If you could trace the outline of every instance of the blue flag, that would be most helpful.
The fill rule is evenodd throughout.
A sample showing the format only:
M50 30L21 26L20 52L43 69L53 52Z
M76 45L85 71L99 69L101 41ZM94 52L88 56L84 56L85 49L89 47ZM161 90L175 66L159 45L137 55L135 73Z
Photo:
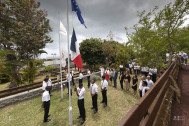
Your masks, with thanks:
M81 24L82 24L87 28L83 19L81 15L81 12L79 7L76 1L77 0L71 0L72 7L72 11L75 11Z

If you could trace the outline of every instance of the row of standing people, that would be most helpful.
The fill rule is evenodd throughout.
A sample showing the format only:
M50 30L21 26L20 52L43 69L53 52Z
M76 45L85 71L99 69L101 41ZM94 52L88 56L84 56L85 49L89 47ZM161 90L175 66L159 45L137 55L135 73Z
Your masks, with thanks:
M120 68L121 72L120 70L119 80L121 88L122 90L125 84L125 88L127 92L129 92L130 86L131 86L132 88L133 90L133 95L136 96L137 91L138 79L137 74L134 74L133 77L129 74L129 71L123 72ZM105 78L108 82L110 79L110 83L112 86L112 80L114 83L114 87L117 88L117 82L118 72L114 69L110 69L110 72L108 68L107 67L105 71L103 67L100 67L101 72L101 76L105 75ZM147 87L151 87L154 83L156 80L156 76L152 76L156 74L152 74L154 73L157 73L157 70L156 69L150 70L146 76L146 73L141 73L143 74L142 78L147 77L145 84L147 81ZM139 90L143 90L140 88L142 87L142 83L140 81ZM140 96L142 96L142 91L140 91ZM132 81L132 86L131 85L131 84Z

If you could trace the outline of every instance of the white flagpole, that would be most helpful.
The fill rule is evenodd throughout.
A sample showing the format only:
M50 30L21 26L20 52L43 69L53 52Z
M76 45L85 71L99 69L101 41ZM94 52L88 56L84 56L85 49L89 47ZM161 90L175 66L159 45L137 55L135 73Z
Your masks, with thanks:
M61 84L60 82L61 86L61 99L63 99L63 90L62 77L62 53L61 48L60 35L60 16L58 12L59 18L59 46L60 60L60 74Z
M70 77L70 55L69 57L70 51L69 36L69 1L71 0L67 0L67 35L68 49L68 72L69 82L68 80L69 86L69 125L72 126L72 113L71 98L71 92Z

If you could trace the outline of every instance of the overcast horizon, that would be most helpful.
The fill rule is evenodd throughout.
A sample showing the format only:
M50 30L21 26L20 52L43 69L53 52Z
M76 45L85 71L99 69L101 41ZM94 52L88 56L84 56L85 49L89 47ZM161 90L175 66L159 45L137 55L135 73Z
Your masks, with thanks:
M141 11L145 10L147 11L152 10L155 6L159 6L161 10L167 3L174 2L174 0L91 0L90 2L87 0L77 0L79 6L82 13L83 18L87 27L87 29L80 23L75 13L71 11L71 3L69 8L70 12L70 38L71 38L73 27L74 26L77 38L77 42L81 42L86 39L91 38L96 38L107 39L108 32L112 31L114 36L114 40L122 43L127 41L126 33L124 27L127 26L130 32L134 24L136 24L138 20L137 15L137 11L141 12ZM66 14L67 6L66 8L67 0L36 0L41 3L40 9L47 11L48 15L47 19L50 19L50 24L54 31L50 33L53 43L47 44L45 50L49 54L43 54L38 58L45 58L52 57L51 53L56 53L56 57L59 56L59 18L67 29ZM67 47L67 41L66 36L61 36L61 44ZM58 14L59 11L60 17Z

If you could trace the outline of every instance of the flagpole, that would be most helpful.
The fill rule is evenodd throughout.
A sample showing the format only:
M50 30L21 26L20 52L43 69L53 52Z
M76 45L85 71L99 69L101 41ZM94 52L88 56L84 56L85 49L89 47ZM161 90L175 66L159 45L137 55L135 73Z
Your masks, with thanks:
M72 126L72 113L71 98L71 92L70 77L70 55L69 57L70 52L69 37L69 0L67 0L67 35L68 49L68 74L69 80L68 78L69 82L68 80L69 86L69 125Z
M63 99L63 90L62 77L62 53L61 48L60 35L60 16L58 11L59 19L59 46L60 60L60 74L61 84L60 82L61 86L61 99Z

